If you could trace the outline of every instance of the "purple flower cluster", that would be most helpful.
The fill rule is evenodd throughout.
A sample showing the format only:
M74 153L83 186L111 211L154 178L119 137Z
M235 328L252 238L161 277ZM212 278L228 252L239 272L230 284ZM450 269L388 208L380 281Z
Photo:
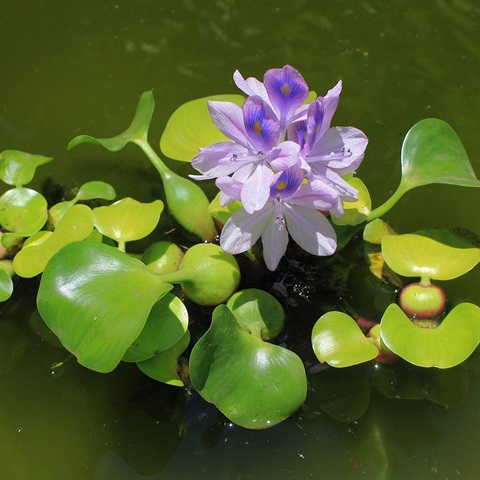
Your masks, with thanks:
M358 192L341 177L354 171L362 161L368 140L364 133L354 127L330 127L331 121L337 107L342 86L341 81L323 97L319 97L310 103L305 103L309 93L308 86L299 72L288 64L282 68L267 70L263 83L253 77L245 80L237 70L233 77L237 86L248 95L242 107L230 102L209 102L208 107L213 122L230 141L216 143L201 150L191 163L200 174L192 177L199 179L216 179L216 185L221 190L220 203L225 205L235 200L241 201L243 207L232 214L222 230L220 244L225 251L232 254L246 252L261 236L265 262L269 270L275 270L287 247L289 236L308 253L321 256L334 254L336 247L336 235L328 219L320 212L329 212L337 218L343 215L342 201L356 201Z

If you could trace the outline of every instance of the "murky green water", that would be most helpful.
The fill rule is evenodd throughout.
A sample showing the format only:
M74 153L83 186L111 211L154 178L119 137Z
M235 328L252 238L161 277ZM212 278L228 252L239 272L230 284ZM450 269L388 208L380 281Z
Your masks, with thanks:
M140 93L153 87L157 106L150 135L155 145L170 114L184 101L211 94L237 92L230 78L237 67L246 76L261 77L266 69L290 63L300 70L313 90L322 95L341 78L345 87L333 124L358 126L371 138L366 157L358 173L371 190L374 204L380 205L398 185L400 144L407 130L421 118L438 117L454 126L479 173L480 8L475 0L444 0L380 1L268 0L48 1L3 0L0 4L0 150L17 149L56 157L31 185L37 188L47 176L68 187L94 179L114 184L119 195L149 201L162 192L157 172L134 146L114 155L89 145L66 153L67 142L81 132L107 137L123 130L129 123ZM419 391L437 402L388 398L375 385L391 378L368 367L333 373L322 388L316 375L310 375L312 389L304 408L284 423L266 431L248 431L224 422L217 412L198 397L155 383L127 364L108 376L87 371L72 361L52 373L50 366L66 358L66 352L33 333L41 327L35 308L36 281L24 281L9 304L0 305L1 320L15 324L2 339L1 349L6 352L15 337L18 348L10 369L0 375L0 479L24 480L249 479L455 479L474 480L480 472L479 442L480 356L448 374L423 379ZM431 186L409 193L386 218L401 233L427 227L466 228L479 234L478 192L454 187ZM318 316L321 292L312 291L311 304L296 296L287 308L292 328L306 333ZM478 303L479 269L444 285L449 298ZM354 292L352 302L372 312L380 305L369 306ZM193 310L194 324L205 324L209 318ZM340 415L358 419L347 423L333 419ZM186 172L185 165L169 163L176 171ZM319 398L315 391L332 393ZM418 372L408 378L420 379Z

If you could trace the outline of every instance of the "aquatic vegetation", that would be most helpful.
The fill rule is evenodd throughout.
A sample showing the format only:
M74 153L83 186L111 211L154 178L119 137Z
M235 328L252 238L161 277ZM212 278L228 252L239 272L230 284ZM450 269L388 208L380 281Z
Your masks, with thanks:
M299 409L307 397L307 363L315 370L323 362L331 366L310 377L320 407L339 420L357 419L368 409L369 384L358 384L353 373L359 364L376 365L371 381L383 395L427 399L442 404L455 403L436 384L464 382L453 375L421 373L419 382L409 382L413 366L437 372L458 366L474 352L480 341L480 306L448 298L442 287L431 282L453 280L473 269L480 260L480 248L442 228L399 235L380 218L409 190L432 183L479 187L463 145L451 127L439 119L424 119L412 127L404 139L400 158L402 174L397 191L382 205L374 209L367 186L354 173L364 158L368 137L355 127L331 127L342 89L341 81L323 96L315 95L297 70L288 65L266 71L263 81L234 72L234 83L246 95L217 95L194 100L179 107L169 119L159 142L163 155L189 163L200 173L185 179L166 166L147 141L154 108L152 91L142 93L131 126L112 139L80 135L69 142L68 150L87 142L117 153L128 143L134 143L146 154L161 176L165 199L142 203L130 197L116 200L115 188L101 181L86 182L64 200L50 205L43 193L24 187L33 177L37 168L53 159L12 150L0 153L0 179L12 187L0 197L0 301L8 301L19 278L41 277L36 304L44 323L81 365L97 372L109 373L122 362L134 363L149 377L174 387L194 389L233 422L246 428L261 429L278 424ZM327 305L305 341L316 364L313 368L296 337L295 321L289 308L288 269L296 265L308 288L317 289ZM377 291L389 289L380 319L364 318L354 313L348 302L348 278L356 263L362 266L362 281ZM178 245L167 233L158 237L163 209L170 211L184 237ZM214 179L219 192L211 202L196 181ZM17 339L19 356L25 347L24 339L8 324L0 334ZM200 327L190 320L191 308L203 311L207 320ZM334 398L357 389L353 407ZM329 391L332 378L344 375L343 391ZM400 394L392 389L390 379L398 377ZM285 298L273 296L272 282ZM131 248L131 242L141 241L141 251ZM390 362L393 371L382 368Z

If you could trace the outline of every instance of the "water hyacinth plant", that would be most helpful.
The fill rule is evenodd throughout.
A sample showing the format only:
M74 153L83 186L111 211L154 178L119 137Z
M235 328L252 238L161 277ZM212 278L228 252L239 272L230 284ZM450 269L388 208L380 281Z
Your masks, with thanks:
M254 78L244 79L237 70L234 75L235 84L248 96L241 107L232 102L208 101L208 107L212 120L221 132L232 141L215 143L205 148L192 160L192 165L202 174L193 178L200 179L216 178L216 185L221 190L220 204L224 206L234 200L241 201L243 208L229 218L220 238L220 244L225 251L235 254L248 250L261 236L266 264L270 270L275 270L286 249L288 241L287 224L291 225L290 236L307 252L320 256L334 254L336 247L336 235L329 222L322 217L319 211L328 212L337 217L343 216L342 201L355 202L358 192L341 177L354 171L361 164L368 141L364 133L354 127L329 127L337 107L342 86L341 81L323 97L319 97L309 103L305 103L309 94L308 86L298 71L288 65L280 69L272 69L266 72L263 83Z
M364 158L368 140L363 132L352 126L331 126L342 88L341 80L323 96L315 95L297 70L289 65L268 70L261 81L234 73L233 80L244 95L217 95L190 101L178 108L170 118L160 140L160 151L174 160L189 162L198 173L186 179L167 168L147 139L154 108L153 92L142 93L131 126L115 137L104 139L82 134L69 142L69 149L88 142L116 153L131 141L141 148L159 172L167 202L156 199L144 204L130 198L117 199L114 188L102 182L90 182L52 206L41 193L25 188L37 169L51 158L7 149L0 156L0 179L13 187L0 197L0 302L11 297L15 280L41 276L36 305L44 323L82 366L101 373L111 372L123 362L136 363L141 371L156 381L196 391L234 423L252 429L270 428L293 414L305 401L309 385L315 391L320 407L336 419L342 417L329 400L330 379L340 374L318 367L321 362L344 371L348 389L358 364L375 365L394 362L404 385L416 367L450 369L465 361L480 343L480 308L472 303L456 303L429 280L451 280L473 269L480 260L480 248L449 232L432 230L400 235L380 219L408 190L434 182L479 188L465 150L453 129L440 119L425 119L413 126L404 139L401 155L402 177L397 191L382 205L373 209L368 187L354 174ZM334 298L310 327L307 338L295 338L295 310L286 308L290 299L278 288L296 265L307 282L319 287L319 298ZM364 267L362 280L390 293L381 318L361 318L348 302L348 277L357 266ZM168 208L184 235L185 243L177 244L162 229L162 212ZM397 374L378 367L373 376L374 385L387 396L399 396L389 380ZM218 193L211 203L196 181L214 180ZM365 412L368 402L361 400L345 418L355 419ZM134 240L152 240L142 251L131 251ZM321 372L312 378L304 366L313 359L319 360L312 368ZM192 328L190 313L200 311L207 314ZM303 251L288 247L290 237ZM321 268L310 276L307 264ZM308 355L294 342L310 346ZM432 402L450 404L434 394Z

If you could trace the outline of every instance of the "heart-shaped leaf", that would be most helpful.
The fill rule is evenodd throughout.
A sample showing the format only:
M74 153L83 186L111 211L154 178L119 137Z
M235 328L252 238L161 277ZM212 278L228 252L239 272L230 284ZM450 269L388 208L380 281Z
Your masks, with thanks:
M472 187L480 187L480 181L476 178L467 154L459 138L453 129L445 122L439 119L429 118L419 122L410 129L405 138L402 147L401 155L402 177L400 187L404 192L419 186L435 183Z
M167 350L158 353L153 357L147 360L137 363L137 365L141 371L150 377L158 381L175 386L183 387L184 383L178 373L179 369L178 361L183 352L186 350L190 342L190 333L188 329L178 342Z
M35 237L26 242L20 252L14 257L13 264L16 274L25 278L31 278L41 273L52 256L65 245L74 242L86 239L93 230L93 215L91 209L85 205L75 205L64 216L53 233L49 232L38 232Z
M49 262L42 276L37 299L38 310L45 322L61 341L64 346L77 357L79 363L93 370L104 373L110 372L118 365L128 348L139 335L143 328L154 304L171 289L172 285L165 283L142 263L115 248L99 243L84 241L70 244L61 249Z
M148 359L160 352L167 350L178 342L183 336L187 330L188 326L188 313L186 308L182 301L173 294L167 293L155 304L150 312L145 325L141 333L130 346L123 357L123 361L132 362L140 362Z
M154 100L152 91L147 91L142 94L138 103L134 118L129 127L123 132L117 136L105 139L103 138L99 139L88 135L81 135L76 137L69 142L67 149L69 150L82 143L90 143L100 145L110 151L115 152L120 150L129 142L142 141L147 142L148 132L154 108Z
M469 303L461 303L454 308L437 328L421 328L410 320L397 304L391 304L385 311L381 321L381 338L388 348L408 362L421 367L428 367L449 368L459 364L468 358L479 344L480 340L480 308L476 305Z
M0 224L3 228L20 236L27 237L39 231L47 221L48 216L46 199L39 193L34 190L26 188L15 188L7 191L0 197Z
M384 236L391 235L395 235L396 233L386 222L379 218L378 218L366 224L363 233L363 240L370 243L380 245Z
M204 148L214 143L231 140L221 133L211 119L208 109L208 100L215 101L232 102L238 105L242 105L245 100L243 96L234 94L225 94L206 97L190 101L180 106L170 117L160 140L160 149L164 155L173 159L190 162L199 151L199 148Z
M430 279L443 280L448 280L456 278L466 273L476 266L480 260L480 248L457 248L446 245L426 236L414 234L404 234L402 235L387 235L382 240L382 253L386 263L391 269L400 275L407 277L422 277L426 282Z
M126 242L140 239L145 237L151 233L157 225L164 207L162 200L156 200L150 203L142 203L128 197L120 200L111 205L102 207L98 207L93 210L95 227L104 235L117 241L123 250Z
M228 301L227 305L233 313L240 326L246 330L260 337L264 340L268 340L276 337L282 332L285 322L285 313L280 303L271 295L265 291L257 289L246 289L233 294Z
M357 324L351 317L344 313L336 311L330 311L323 315L316 323L312 331L312 344L314 352L321 363L325 362L334 367L340 368L347 367L369 361L377 357L379 352L372 339L366 338Z
M0 153L0 179L4 182L19 188L28 183L33 179L36 168L51 161L52 158L40 155L35 155L15 150L7 150Z
M290 350L264 342L257 335L252 334L240 327L231 311L223 304L214 309L210 328L194 347L190 357L190 373L193 386L207 401L211 402L234 423L247 428L258 429L270 427L282 421L298 409L305 400L307 387L304 367L299 357Z

